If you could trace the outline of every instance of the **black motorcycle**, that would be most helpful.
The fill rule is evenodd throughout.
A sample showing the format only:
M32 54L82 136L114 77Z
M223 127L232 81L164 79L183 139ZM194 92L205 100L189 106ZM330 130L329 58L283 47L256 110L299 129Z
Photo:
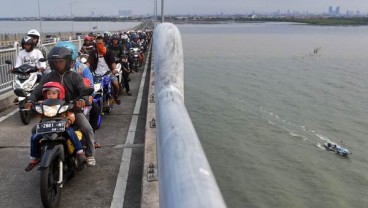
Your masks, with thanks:
M40 140L41 152L42 157L41 158L39 170L40 170L40 187L41 199L44 207L50 207L54 208L59 206L61 197L61 189L65 183L73 177L76 170L82 170L84 165L85 164L78 164L74 147L70 141L65 135L66 127L66 118L60 115L74 108L74 103L66 103L65 101L57 99L47 99L40 103L33 105L33 110L42 115L43 117L41 121L37 124L36 133L41 134L43 138ZM86 89L82 96L93 94L93 89ZM82 134L76 130L79 139L83 142Z

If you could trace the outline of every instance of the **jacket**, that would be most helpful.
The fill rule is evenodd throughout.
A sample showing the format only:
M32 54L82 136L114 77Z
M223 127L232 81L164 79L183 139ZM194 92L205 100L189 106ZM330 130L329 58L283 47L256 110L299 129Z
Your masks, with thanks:
M64 87L66 92L65 95L65 101L68 102L74 101L81 97L81 96L83 92L86 88L83 81L82 77L77 73L73 71L68 71L61 75L56 71L54 70L49 73L43 76L39 83L35 88L31 94L30 96L30 100L34 102L36 102L43 99L43 95L42 90L44 84L51 81L55 81L61 83ZM84 99L86 103L87 105L89 100L85 97L81 98Z
M90 65L90 70L94 73L97 67L98 61L98 55L97 50L93 49L89 54L88 60L87 61ZM105 53L104 58L110 70L112 71L114 70L112 66L113 63L115 63L115 59L113 51L107 50L106 55Z

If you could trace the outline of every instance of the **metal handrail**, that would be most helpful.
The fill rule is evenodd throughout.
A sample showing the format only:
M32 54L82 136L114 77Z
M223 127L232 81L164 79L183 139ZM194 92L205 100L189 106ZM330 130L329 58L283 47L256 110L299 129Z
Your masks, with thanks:
M184 103L184 70L182 44L180 33L176 26L170 23L160 23L154 31L153 40L153 44L155 79L156 113L157 148L158 160L159 192L160 207L169 208L173 207L178 208L198 207L202 208L211 207L221 208L226 206L201 145Z
M20 49L20 45L18 42L14 42L14 46L11 48L0 49L0 95L5 93L12 89L12 85L14 77L13 75L8 73L9 68L11 67L9 65L5 64L5 60L9 60L13 61L14 64ZM53 47L55 46L58 41L60 41L61 40L55 38L53 42L42 44L42 45L46 47L48 51ZM69 41L73 42L76 46L77 48L81 48L82 44L82 40L79 36L77 40L73 40L69 37Z

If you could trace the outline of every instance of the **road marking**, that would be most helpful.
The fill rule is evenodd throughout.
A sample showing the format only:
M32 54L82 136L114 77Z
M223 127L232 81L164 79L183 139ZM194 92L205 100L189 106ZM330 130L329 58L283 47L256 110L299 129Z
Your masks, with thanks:
M123 208L126 189L128 178L129 171L132 152L132 148L124 148L116 184L110 208ZM137 127L138 120L142 99L146 76L148 63L151 53L151 48L150 46L143 73L136 102L131 122L129 128L127 137L125 145L130 145L134 144L134 140Z
M12 116L19 111L19 109L15 109L15 110L11 112L4 116L0 117L0 122L4 121L6 119L11 116Z

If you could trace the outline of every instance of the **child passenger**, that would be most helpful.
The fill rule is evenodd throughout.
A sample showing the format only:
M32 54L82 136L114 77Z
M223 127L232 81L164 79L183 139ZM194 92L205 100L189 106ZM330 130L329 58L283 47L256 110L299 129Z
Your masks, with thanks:
M69 111L62 115L67 118L65 133L67 137L72 143L75 149L78 163L78 167L84 164L86 160L85 154L83 150L83 147L77 136L73 127L71 127L75 120L75 114ZM31 136L31 148L30 157L31 161L30 162L25 169L26 173L31 170L40 163L40 158L41 154L40 150L39 143L42 138L42 135L36 133ZM42 93L43 92L45 99L60 99L64 100L65 94L65 89L60 83L56 82L48 82L43 85Z

